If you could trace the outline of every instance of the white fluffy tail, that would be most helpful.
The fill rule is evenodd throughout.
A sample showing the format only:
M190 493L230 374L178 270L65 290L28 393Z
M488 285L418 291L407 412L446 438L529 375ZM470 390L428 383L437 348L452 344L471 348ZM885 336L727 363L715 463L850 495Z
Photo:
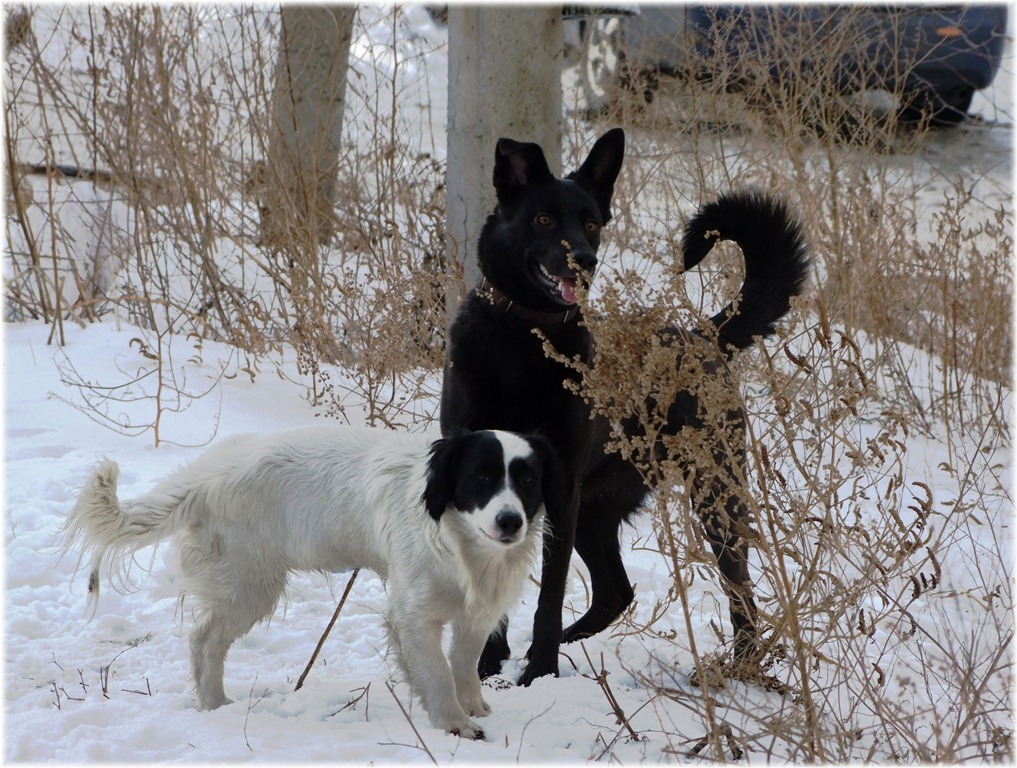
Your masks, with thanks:
M128 564L123 563L124 556L146 546L156 544L176 529L178 517L176 513L179 501L169 496L152 494L122 506L117 497L117 479L120 471L117 462L104 458L85 484L75 506L62 529L65 536L64 552L74 548L80 552L79 564L90 555L91 565L88 589L89 594L88 603L93 614L98 604L100 572L105 562L107 577L112 580L114 570L118 571L121 585L127 583Z

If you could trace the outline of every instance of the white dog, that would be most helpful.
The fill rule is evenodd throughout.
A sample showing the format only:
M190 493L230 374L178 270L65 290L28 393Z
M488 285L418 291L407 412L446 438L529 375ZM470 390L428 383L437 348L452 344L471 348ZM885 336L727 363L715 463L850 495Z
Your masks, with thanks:
M66 524L67 547L91 553L90 604L96 607L101 566L110 576L126 555L175 533L185 590L196 598L200 607L190 641L192 671L201 708L212 709L228 703L223 684L225 656L232 643L273 612L292 570L328 572L363 566L387 579L389 637L399 661L434 726L470 738L483 738L482 729L469 718L491 712L482 695L477 663L486 638L518 596L541 541L545 494L562 492L558 461L544 439L494 431L464 433L443 439L371 429L334 426L236 438L220 443L137 499L120 502L116 496L117 463L103 459L86 484ZM452 623L452 644L448 661L441 650L444 624Z

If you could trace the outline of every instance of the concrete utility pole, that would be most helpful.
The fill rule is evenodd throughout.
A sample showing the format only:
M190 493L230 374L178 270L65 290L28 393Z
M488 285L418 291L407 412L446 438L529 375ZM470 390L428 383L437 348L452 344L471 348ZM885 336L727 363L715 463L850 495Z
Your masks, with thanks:
M467 291L480 281L475 249L480 229L496 202L492 182L496 141L502 136L541 144L553 173L561 173L561 66L563 53L562 10L560 6L450 5L448 10L449 48L447 198L448 261L462 266ZM454 317L459 296L449 296L449 321Z

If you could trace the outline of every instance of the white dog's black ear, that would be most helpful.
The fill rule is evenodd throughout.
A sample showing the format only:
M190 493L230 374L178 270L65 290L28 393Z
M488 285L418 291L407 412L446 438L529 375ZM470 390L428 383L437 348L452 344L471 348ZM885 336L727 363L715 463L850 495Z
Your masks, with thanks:
M461 441L454 436L437 440L430 447L425 489L421 498L427 512L434 520L438 521L451 501L456 484L456 469L458 462L458 447Z
M540 461L542 470L542 492L545 509L549 520L553 521L559 514L563 514L567 508L569 490L567 484L566 475L561 461L556 451L548 439L539 435L528 435L527 439Z

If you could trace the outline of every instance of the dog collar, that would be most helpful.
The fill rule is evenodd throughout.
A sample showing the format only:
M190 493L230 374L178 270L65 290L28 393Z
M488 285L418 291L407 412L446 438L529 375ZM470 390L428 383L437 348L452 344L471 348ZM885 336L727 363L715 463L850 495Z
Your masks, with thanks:
M534 310L521 305L516 302L495 286L485 277L477 288L477 293L485 298L495 306L501 308L507 313L517 318L536 325L558 325L567 323L579 315L579 305L574 305L567 310L555 312L549 312Z

